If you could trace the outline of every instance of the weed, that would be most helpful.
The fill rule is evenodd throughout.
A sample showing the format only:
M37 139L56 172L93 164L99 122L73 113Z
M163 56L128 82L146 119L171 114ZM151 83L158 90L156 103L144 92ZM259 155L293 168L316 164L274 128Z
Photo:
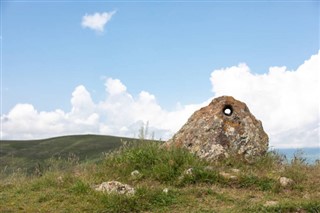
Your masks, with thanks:
M77 194L87 194L91 189L89 185L80 180L77 180L72 186L70 190L70 192Z
M183 149L174 148L167 150L161 147L159 143L155 142L153 143L147 142L140 142L121 149L116 154L108 155L103 163L106 168L110 168L114 171L114 175L123 176L128 176L132 171L137 170L144 175L142 177L154 179L163 183L175 182L176 180L181 174L185 169L195 166L200 163L201 163L199 159L192 154Z
M180 186L184 186L187 184L207 183L214 184L221 184L225 183L225 179L216 171L205 170L205 167L197 167L192 169L192 174L182 176L182 177L178 185Z
M247 188L256 188L261 190L264 191L270 190L277 186L277 182L274 180L269 178L263 177L260 178L256 176L248 175L243 175L245 176L241 176L237 184L242 188L242 187Z

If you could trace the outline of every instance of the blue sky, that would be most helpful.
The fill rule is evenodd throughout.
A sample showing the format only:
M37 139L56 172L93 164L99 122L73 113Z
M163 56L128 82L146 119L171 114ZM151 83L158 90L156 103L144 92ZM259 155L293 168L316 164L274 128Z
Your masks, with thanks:
M224 69L244 63L249 67L252 74L262 76L268 73L271 66L286 66L286 71L294 71L313 55L318 54L319 48L319 1L181 1L171 2L167 1L145 2L125 1L121 2L111 1L98 2L62 1L1 1L2 73L2 115L7 115L18 104L29 103L39 112L44 111L48 112L60 109L67 113L73 106L70 100L77 86L83 85L96 105L107 98L105 85L106 79L119 79L133 98L138 97L141 91L146 91L154 96L157 104L165 111L175 110L178 102L182 106L202 103L216 95L210 77L214 70ZM81 26L83 16L114 12L111 18L103 27L103 33Z
M185 104L203 101L211 95L208 77L214 69L230 66L243 62L247 63L254 72L261 73L267 72L270 66L286 66L290 69L294 69L319 49L319 2L275 3L243 2L239 3L229 2L182 2L170 3L166 2L150 3L125 2L121 3L108 2L98 3L38 2L2 2L3 86L3 111L6 112L18 102L30 102L42 110L59 108L69 109L70 94L78 84L85 84L96 100L105 94L100 92L103 88L101 76L120 78L134 95L141 90L152 92L163 106L170 109L178 102ZM116 14L105 27L105 32L101 35L81 27L81 19L84 14L116 10Z

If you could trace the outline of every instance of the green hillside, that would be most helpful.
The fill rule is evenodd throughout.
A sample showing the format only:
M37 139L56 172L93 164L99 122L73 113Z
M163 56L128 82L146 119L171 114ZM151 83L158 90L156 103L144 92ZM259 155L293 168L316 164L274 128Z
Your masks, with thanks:
M1 171L6 170L6 174L18 169L27 170L27 172L32 172L36 166L43 166L50 159L61 159L73 158L73 160L81 161L96 160L101 157L103 152L108 152L120 147L122 145L122 141L132 141L135 139L121 137L97 135L75 135L71 136L64 136L39 140L0 140L0 167Z
M128 143L120 148L102 157L97 161L77 161L74 156L56 160L42 160L52 167L39 173L35 172L27 175L23 172L19 171L0 177L0 212L96 212L116 213L131 212L191 212L227 212L245 213L250 212L307 212L316 213L320 212L320 163L309 165L301 158L296 157L289 163L284 162L281 156L274 152L269 152L254 162L249 164L236 157L232 157L218 162L208 162L200 159L186 150L177 148L165 149L158 143L142 142L136 143ZM92 144L84 142L86 137L90 140L100 136L78 136L69 138L64 136L59 149L55 149L55 139L41 141L45 144L48 143L52 153L60 153L70 151L77 151ZM134 193L130 195L104 192L96 190L99 185L109 181L117 181L129 185L135 189ZM101 136L101 142L91 141L98 144L111 143L106 148L113 148L121 143L114 138L114 144L106 137ZM51 155L36 153L37 146L42 146L37 141L31 146L34 146L33 153L42 157ZM284 184L280 180L284 178L291 181ZM97 154L105 150L97 148ZM70 146L64 146L65 142ZM33 159L30 153L29 159ZM122 191L122 187L116 189Z

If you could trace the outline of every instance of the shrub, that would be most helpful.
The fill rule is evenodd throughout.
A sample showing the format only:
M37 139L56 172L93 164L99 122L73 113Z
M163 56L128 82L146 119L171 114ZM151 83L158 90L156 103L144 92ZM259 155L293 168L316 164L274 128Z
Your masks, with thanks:
M137 170L142 174L144 178L150 178L158 181L164 183L175 182L180 175L188 168L194 167L205 163L195 156L184 149L174 148L167 149L163 148L159 142L137 142L127 146L114 153L107 155L106 159L104 160L103 165L108 168L112 168L114 178L124 176L129 177L132 171Z

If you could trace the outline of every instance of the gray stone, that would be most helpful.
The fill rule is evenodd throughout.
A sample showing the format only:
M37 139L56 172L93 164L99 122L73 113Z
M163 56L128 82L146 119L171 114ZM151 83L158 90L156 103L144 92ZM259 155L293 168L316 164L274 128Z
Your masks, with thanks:
M133 195L135 192L134 188L126 184L122 184L121 182L115 181L110 181L108 182L104 182L99 185L96 186L95 189L97 191L105 192L109 194L113 193L123 195Z
M269 207L277 206L279 203L278 201L266 201L266 203L262 206Z
M184 172L185 175L193 175L193 168L190 168L186 170Z
M238 178L237 176L233 175L229 174L231 173L223 172L224 171L220 172L219 171L219 175L223 176L224 178L234 180Z
M135 170L131 172L131 176L136 177L140 175L140 172L137 170Z
M241 170L234 168L230 170L234 173L238 173L237 174L241 172L239 171Z
M285 188L285 187L289 187L289 186L293 185L294 181L292 179L285 177L280 177L279 180L281 186Z
M227 158L231 155L236 155L241 157L250 162L267 152L268 146L268 136L263 129L261 121L257 120L250 112L246 104L237 100L230 96L223 96L213 100L208 106L204 107L197 111L189 118L187 122L173 137L173 138L166 142L165 146L169 147L172 146L185 148L200 157L209 160L214 160Z
M168 194L169 190L168 188L164 188L163 191L163 193Z

